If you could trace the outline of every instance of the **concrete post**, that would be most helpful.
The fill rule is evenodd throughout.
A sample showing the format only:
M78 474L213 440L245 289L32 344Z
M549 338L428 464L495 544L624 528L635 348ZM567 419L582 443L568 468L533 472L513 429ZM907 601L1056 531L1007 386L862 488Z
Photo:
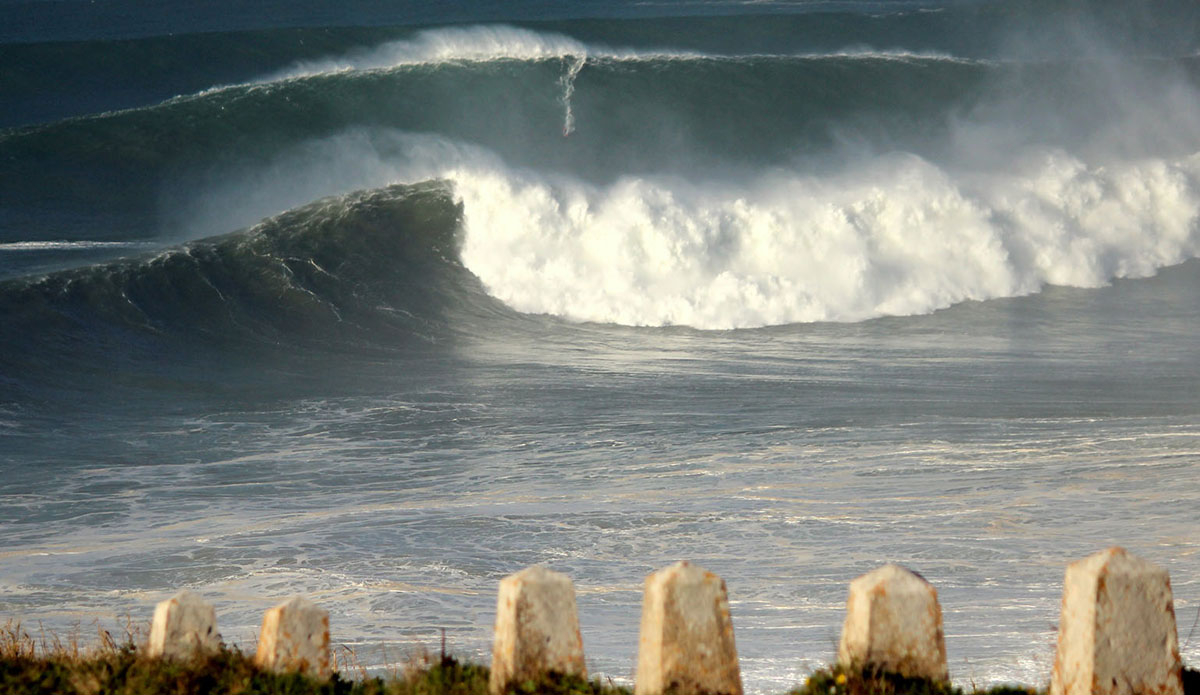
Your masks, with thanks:
M539 679L551 673L576 675L586 679L587 674L577 614L574 585L566 575L536 565L511 575L501 580L498 594L493 653L489 689L491 695L500 695L513 683Z
M1051 683L1050 695L1182 695L1181 666L1170 582L1167 571L1118 547L1113 547L1073 563L1066 569L1055 663Z
M679 562L646 577L645 583L635 695L661 695L667 691L675 695L741 695L743 691L725 583L719 576L686 562Z
M221 638L216 628L215 609L198 595L185 590L157 604L153 618L147 652L150 657L187 658L195 654L220 649Z
M838 663L849 666L873 668L910 677L947 681L948 675L941 610L934 587L919 575L899 565L889 564L854 579L850 585L846 616L838 652Z
M319 678L327 678L331 672L329 620L327 612L302 597L297 597L269 609L264 616L255 662L260 667L278 672L297 671Z

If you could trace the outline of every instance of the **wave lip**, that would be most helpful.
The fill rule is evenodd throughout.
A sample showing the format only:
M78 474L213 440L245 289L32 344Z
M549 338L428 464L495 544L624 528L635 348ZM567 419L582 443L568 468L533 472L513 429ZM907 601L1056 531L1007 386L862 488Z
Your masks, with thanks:
M461 28L425 30L408 39L390 42L377 47L327 59L300 62L287 69L263 78L257 82L271 82L334 73L383 69L406 66L458 62L484 62L504 59L531 60L586 56L589 52L587 45L563 35L544 33L502 25Z
M632 61L703 60L734 61L750 59L798 59L802 60L849 59L920 61L979 62L939 52L901 49L876 49L866 46L852 46L833 52L784 54L725 54L663 48L657 49L616 48L585 43L565 35L502 25L481 25L471 27L431 29L417 33L414 37L386 43L376 47L352 52L342 56L299 62L286 69L254 81L260 84L337 73L389 69L409 66L506 60L533 61L552 59Z

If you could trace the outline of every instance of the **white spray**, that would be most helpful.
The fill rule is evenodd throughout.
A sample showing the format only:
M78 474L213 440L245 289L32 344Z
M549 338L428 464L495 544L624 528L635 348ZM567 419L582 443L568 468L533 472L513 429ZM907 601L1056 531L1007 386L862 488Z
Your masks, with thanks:
M564 122L563 133L564 137L569 136L575 129L575 121L571 103L571 99L575 90L575 82L576 78L586 62L586 54L572 57L568 64L566 73L560 78L560 84L563 89L562 101L564 108Z
M601 188L490 169L447 171L465 205L467 235L461 258L493 295L520 311L558 315L574 320L649 326L680 324L711 330L814 321L856 321L880 316L923 314L961 301L1028 294L1048 284L1095 287L1119 277L1141 277L1200 254L1200 154L1173 161L1144 161L1104 167L1090 166L1060 151L1032 156L1027 169L1014 175L952 176L916 156L885 157L832 180L820 181L791 171L764 176L748 185L696 184L669 179L628 178Z

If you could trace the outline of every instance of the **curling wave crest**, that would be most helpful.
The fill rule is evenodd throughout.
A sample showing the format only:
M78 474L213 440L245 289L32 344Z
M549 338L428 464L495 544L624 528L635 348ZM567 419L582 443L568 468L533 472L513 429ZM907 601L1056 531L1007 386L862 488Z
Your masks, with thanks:
M529 61L552 59L569 59L572 64L589 59L612 61L711 60L736 60L767 57L798 60L851 59L903 61L944 61L960 63L980 62L939 52L901 49L881 50L863 45L848 46L838 51L781 55L753 53L730 55L664 48L650 49L623 48L586 43L566 35L503 25L481 25L466 27L431 29L418 32L411 37L333 57L298 62L286 69L258 80L268 82L336 73L390 69L411 66L508 60Z
M411 38L395 41L342 56L298 63L280 73L270 76L262 81L271 81L339 72L382 69L405 66L454 62L468 62L502 60L533 60L587 56L589 48L577 40L559 34L534 32L526 29L498 25L426 30L418 33Z

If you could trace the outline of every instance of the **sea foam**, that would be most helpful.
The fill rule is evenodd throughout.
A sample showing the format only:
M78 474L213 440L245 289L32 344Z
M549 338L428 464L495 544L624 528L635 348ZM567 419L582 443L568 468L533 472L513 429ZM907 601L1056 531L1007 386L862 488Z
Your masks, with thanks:
M888 155L828 179L785 171L766 174L749 184L700 183L671 178L625 178L602 187L491 168L448 171L465 206L466 234L461 258L493 295L519 311L560 316L571 320L644 326L685 325L703 329L729 329L814 321L858 321L882 316L923 314L964 301L1030 294L1049 284L1096 288L1116 278L1147 276L1200 254L1200 153L1174 161L1152 160L1093 166L1065 152L1051 150L1027 155L1016 170L1005 174L952 174L914 155Z

